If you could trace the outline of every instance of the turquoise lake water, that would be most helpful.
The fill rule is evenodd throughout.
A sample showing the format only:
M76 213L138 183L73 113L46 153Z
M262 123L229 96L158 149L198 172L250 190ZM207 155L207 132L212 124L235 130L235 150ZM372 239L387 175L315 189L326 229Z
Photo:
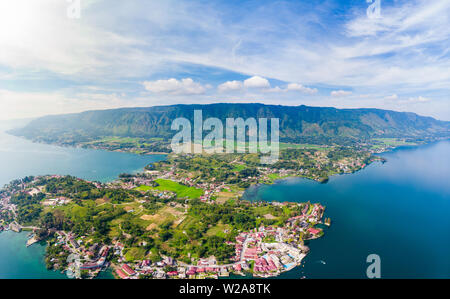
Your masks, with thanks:
M137 155L128 153L110 152L99 150L60 147L51 145L35 143L0 132L0 187L8 183L12 180L29 175L44 175L53 174L70 175L89 180L94 180L104 182L111 181L117 178L120 173L134 173L143 169L147 164L164 159L165 155Z
M289 179L278 182L274 185L253 187L246 192L247 199L273 201L289 201L321 203L327 207L326 216L332 218L332 226L326 230L323 238L309 242L310 253L305 259L302 266L279 276L282 278L366 278L366 259L369 254L378 254L381 259L381 273L383 278L450 278L450 142L446 141L414 148L402 148L381 155L389 160L386 164L376 163L355 174L332 177L328 183L321 184L305 179Z
M27 239L28 232L16 233L8 231L0 233L0 279L20 279L31 278L54 279L63 279L67 278L66 275L59 272L51 271L46 270L44 259L45 249L45 245L41 243L32 246L28 248L25 246Z
M85 179L106 182L116 179L120 173L130 173L141 171L147 164L164 159L164 155L141 156L132 154L72 148L66 148L42 144L38 144L0 132L0 188L12 180L30 175L43 175L52 174L71 175ZM1 232L0 237L0 278L66 278L64 274L47 270L44 263L45 244L36 244L26 249L27 233ZM111 272L102 272L99 278L112 278Z
M450 278L450 142L446 141L415 148L402 148L382 155L388 159L386 164L376 163L355 174L332 177L326 185L303 179L290 179L281 181L274 185L251 187L245 195L250 199L274 201L304 201L319 202L327 206L326 216L332 218L332 225L321 239L309 242L311 250L302 266L284 274L280 278L366 278L366 257L370 254L378 254L381 258L381 268L382 278ZM35 143L0 133L0 186L11 180L29 175L50 174L69 174L91 180L107 181L115 179L120 173L140 171L146 164L165 158L163 156L141 156L130 154L90 150L65 148ZM62 274L46 270L43 261L44 246L39 244L26 249L26 234L0 233L0 278L65 278Z

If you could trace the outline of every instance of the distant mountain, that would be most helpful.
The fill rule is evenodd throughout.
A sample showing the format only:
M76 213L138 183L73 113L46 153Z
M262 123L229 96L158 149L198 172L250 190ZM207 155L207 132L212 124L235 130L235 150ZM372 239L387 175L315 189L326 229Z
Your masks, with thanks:
M193 120L194 110L203 110L203 119L214 117L221 119L241 117L245 119L250 117L261 118L280 118L280 140L287 142L310 143L345 143L366 140L376 137L398 137L416 139L423 139L450 136L450 122L440 121L429 117L425 117L412 113L407 113L376 109L340 109L324 107L292 106L267 105L259 104L211 104L209 105L184 105L162 106L143 108L129 108L95 111L90 111L74 114L41 117L32 121L23 128L10 131L10 133L30 139L43 142L68 144L93 140L103 137L114 136L124 137L161 138L168 139L176 133L170 129L173 120L182 117Z

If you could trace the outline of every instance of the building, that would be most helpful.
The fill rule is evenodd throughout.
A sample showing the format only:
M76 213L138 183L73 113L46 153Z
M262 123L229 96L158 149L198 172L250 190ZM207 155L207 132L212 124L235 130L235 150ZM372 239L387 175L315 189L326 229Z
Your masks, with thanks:
M122 270L127 274L130 276L135 275L136 273L133 269L126 264L123 264L122 266Z
M121 279L125 279L128 278L128 275L123 272L122 270L118 269L117 268L116 273Z

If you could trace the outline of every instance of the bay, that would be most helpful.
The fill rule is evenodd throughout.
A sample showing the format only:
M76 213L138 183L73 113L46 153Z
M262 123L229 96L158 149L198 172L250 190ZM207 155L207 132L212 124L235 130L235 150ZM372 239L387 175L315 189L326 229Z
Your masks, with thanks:
M254 186L247 190L244 197L251 200L312 202L322 203L327 207L326 216L332 218L332 225L321 239L309 242L311 251L300 267L283 274L278 278L365 278L367 266L366 259L369 254L378 254L381 259L381 270L383 278L450 278L450 183L450 141L444 141L424 146L401 148L381 155L389 160L386 164L374 163L362 171L350 175L334 176L326 185L299 178L282 180L273 185ZM121 173L131 173L139 171L147 164L164 159L164 155L142 156L132 154L62 147L34 143L0 132L0 186L12 180L29 175L60 174L70 174L84 179L104 182L114 180ZM45 245L37 244L29 248L25 247L26 233L2 232L0 236L0 278L65 278L63 274L46 270L43 260ZM111 274L105 273L105 278L109 278Z
M333 176L327 184L320 184L310 180L295 178L278 181L273 185L254 186L247 190L244 196L250 200L307 202L321 203L327 207L326 216L332 218L332 226L326 230L323 238L309 242L311 251L301 266L283 274L278 278L366 278L367 256L375 253L381 257L381 273L383 278L450 278L450 141L443 141L425 146L400 148L381 155L387 158L387 164L375 163L362 171L349 175Z
M151 163L163 160L166 155L138 155L129 153L111 152L101 150L61 147L52 145L35 143L0 132L0 187L15 179L31 175L72 175L84 179L94 181L107 182L116 179L120 173L135 173L142 170L144 166Z
M35 143L0 132L0 187L8 183L12 180L31 175L46 175L50 174L71 175L88 180L106 182L114 180L122 173L135 173L141 171L148 164L165 159L165 155L138 155L134 154L75 148L68 148ZM65 274L47 270L44 263L45 243L39 244L26 248L27 233L18 234L9 231L0 233L0 278L29 278L33 279L66 278ZM100 278L113 278L110 272L101 273Z

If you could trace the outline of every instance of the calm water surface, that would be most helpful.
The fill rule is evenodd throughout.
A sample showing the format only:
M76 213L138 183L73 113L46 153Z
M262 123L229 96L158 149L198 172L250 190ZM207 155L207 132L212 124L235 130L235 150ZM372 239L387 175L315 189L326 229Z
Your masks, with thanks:
M382 155L388 159L386 164L376 163L355 174L333 177L326 185L303 179L291 179L280 181L276 185L251 187L245 195L248 199L274 201L309 201L326 205L327 209L326 215L332 218L333 223L323 238L310 242L311 253L307 256L302 266L282 275L281 278L365 278L367 255L375 253L381 257L383 278L450 278L450 142L445 141L416 148L403 148ZM107 181L115 179L120 173L140 171L146 164L161 160L165 156L141 156L123 153L67 148L38 144L0 133L0 186L11 180L29 175L56 174L69 174L89 180ZM43 261L44 245L38 244L27 249L25 245L26 234L0 233L0 278L65 278L62 274L46 270Z
M141 171L147 164L165 159L165 155L150 155L142 156L133 154L71 148L66 148L43 144L38 144L0 132L0 188L12 180L30 175L43 175L52 174L71 175L85 179L106 182L116 179L120 173L132 173ZM27 233L2 232L0 236L0 278L66 278L64 274L47 270L44 262L45 244L35 244L29 248L25 247ZM111 272L103 272L99 278L112 278Z
M99 150L60 147L51 145L35 143L0 132L0 187L8 183L12 180L30 175L45 175L52 174L71 175L85 179L106 182L116 179L121 172L134 173L143 169L147 164L164 159L165 155L137 155L128 153L110 152Z
M252 187L246 193L246 197L253 200L310 202L323 204L327 206L326 216L331 217L333 222L323 238L309 242L311 250L302 266L282 275L281 278L299 278L305 276L309 278L366 278L366 259L369 254L378 254L381 258L381 275L386 278L450 278L450 141L441 142L415 148L401 148L389 153L382 154L389 160L386 164L377 163L370 165L367 169L351 175L335 176L326 184L321 184L305 179L290 179L279 181L275 185Z

